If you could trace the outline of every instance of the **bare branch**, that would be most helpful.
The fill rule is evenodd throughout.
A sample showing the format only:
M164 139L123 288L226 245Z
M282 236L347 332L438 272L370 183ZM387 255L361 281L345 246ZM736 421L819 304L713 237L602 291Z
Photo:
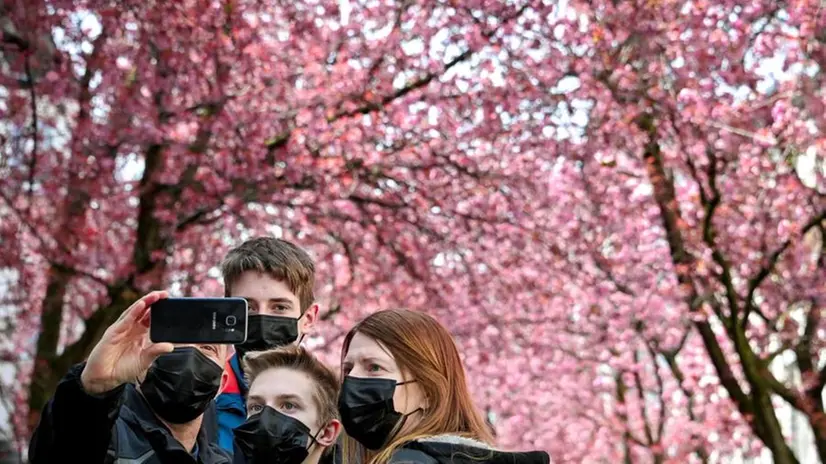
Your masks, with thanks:
M790 237L772 252L764 265L748 280L747 293L745 301L745 308L744 321L751 311L758 312L754 297L756 291L765 279L770 275L782 254L790 247L793 242L793 237ZM826 222L826 208L813 217L803 225L800 235L803 236L815 227L822 227L821 223Z

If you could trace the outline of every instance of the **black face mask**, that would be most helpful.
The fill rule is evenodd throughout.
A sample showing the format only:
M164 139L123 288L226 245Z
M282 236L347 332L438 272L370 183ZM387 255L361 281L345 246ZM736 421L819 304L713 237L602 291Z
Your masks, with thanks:
M294 342L298 339L298 319L280 316L256 314L248 316L247 329L247 338L246 342L235 346L237 352L240 360L247 352L256 351L263 351L288 345Z
M416 411L403 415L395 410L393 403L393 398L396 386L414 382L415 380L397 383L394 379L376 378L361 378L346 376L343 382L338 403L343 425L347 434L367 448L373 450L378 450L389 441L395 431L401 427L408 416Z
M158 357L148 370L145 379L140 385L140 391L155 413L168 423L179 424L190 422L202 414L219 391L223 372L223 368L210 359L195 347L182 347Z
M278 464L299 464L306 459L309 453L308 449L311 442L317 439L310 435L310 429L301 422L266 405L261 412L251 417L234 430L235 440L240 450L251 464L259 463Z

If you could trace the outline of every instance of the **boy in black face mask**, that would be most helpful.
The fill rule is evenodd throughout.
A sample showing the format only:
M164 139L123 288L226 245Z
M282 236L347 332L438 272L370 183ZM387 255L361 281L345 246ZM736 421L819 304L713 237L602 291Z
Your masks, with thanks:
M231 457L201 430L205 410L214 407L214 399L224 383L224 366L229 348L225 345L178 345L149 342L149 309L152 304L168 296L167 292L152 292L128 308L114 324L108 328L85 362L73 367L59 384L53 397L44 410L30 443L29 458L32 464L62 462L105 463L130 462L145 464L175 463L228 464Z
M250 385L247 408L249 418L234 430L235 444L234 463L239 464L317 464L335 442L341 430L336 403L338 392L338 382L334 373L303 348L293 346L274 350L250 353L242 362Z
M313 291L315 272L313 260L305 251L290 242L272 237L257 237L249 240L229 252L221 266L225 287L225 296L245 298L249 304L248 337L244 344L236 345L236 354L230 360L226 369L229 374L228 385L216 401L217 411L217 438L220 446L230 453L234 452L232 430L244 422L247 416L246 400L248 385L244 378L241 360L246 352L267 350L288 345L297 345L302 337L311 330L318 314L318 306L314 301Z

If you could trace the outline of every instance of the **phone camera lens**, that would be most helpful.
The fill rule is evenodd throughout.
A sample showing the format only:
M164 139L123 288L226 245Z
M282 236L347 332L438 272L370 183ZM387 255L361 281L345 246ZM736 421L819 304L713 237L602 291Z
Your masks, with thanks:
M232 327L236 325L237 324L237 320L235 316L229 315L231 316L227 316L225 321L227 326L230 327Z

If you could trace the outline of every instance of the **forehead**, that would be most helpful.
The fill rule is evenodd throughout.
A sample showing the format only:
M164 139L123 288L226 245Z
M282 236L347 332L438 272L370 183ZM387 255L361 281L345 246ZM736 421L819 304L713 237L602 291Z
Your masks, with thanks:
M275 278L267 274L254 271L249 271L240 275L231 285L231 296L236 297L243 297L256 300L262 300L286 298L293 300L297 300L297 296L290 290L286 282Z
M345 361L350 362L355 362L364 359L374 359L395 361L393 357L385 346L376 340L359 332L357 332L352 339L349 346L348 351L345 356Z
M259 374L254 380L249 390L249 396L254 396L262 398L266 400L272 400L280 397L289 396L295 396L299 398L307 405L313 405L313 401L316 385L312 378L305 373L291 368L282 367L268 369Z

